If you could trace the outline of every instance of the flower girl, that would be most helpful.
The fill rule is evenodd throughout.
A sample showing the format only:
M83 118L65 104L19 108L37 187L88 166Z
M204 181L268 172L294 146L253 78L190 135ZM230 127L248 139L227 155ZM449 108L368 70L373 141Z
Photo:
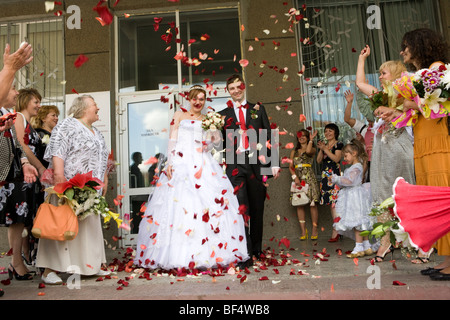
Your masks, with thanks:
M368 157L363 145L358 140L354 139L343 148L344 160L352 166L345 170L343 176L339 176L335 174L329 177L331 181L341 187L336 205L336 211L337 215L334 221L334 228L341 234L345 232L353 230L356 243L355 247L351 253L346 256L350 258L362 257L373 253L368 237L362 237L359 232L372 229L372 221L369 215L371 208L371 200L370 185L364 182L367 169L367 161Z

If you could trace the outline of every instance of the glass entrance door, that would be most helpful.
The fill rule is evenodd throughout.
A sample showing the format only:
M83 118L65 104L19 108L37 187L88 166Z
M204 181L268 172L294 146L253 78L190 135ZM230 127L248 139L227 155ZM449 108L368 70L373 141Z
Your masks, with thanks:
M161 101L160 95L152 94L141 94L143 95L124 96L120 98L119 134L120 166L120 194L124 195L121 211L124 222L130 226L130 230L121 229L123 245L128 246L135 243L135 237L138 232L141 213L141 208L147 201L154 188L153 177L162 169L166 159L166 153L169 134L169 126L174 112L166 101Z
M119 193L123 195L121 213L125 223L131 226L129 230L121 228L120 233L123 246L135 245L141 219L141 207L147 203L150 194L154 191L155 185L153 178L162 170L167 159L166 151L168 143L170 124L175 110L170 106L183 105L187 107L187 103L180 95L170 94L161 99L161 94L136 94L120 96L118 132L119 150L120 151L118 181L120 187ZM227 92L221 91L216 95L209 95L203 111L205 113L210 110L220 111L227 106L227 102L230 98Z

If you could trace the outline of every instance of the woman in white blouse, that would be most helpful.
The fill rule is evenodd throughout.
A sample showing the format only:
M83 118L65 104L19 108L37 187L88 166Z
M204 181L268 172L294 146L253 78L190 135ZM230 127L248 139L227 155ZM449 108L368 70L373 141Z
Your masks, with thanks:
M106 193L107 177L106 173L108 152L104 138L100 131L91 125L99 119L98 114L99 109L93 98L88 95L82 95L75 99L69 111L70 116L57 125L53 130L50 141L43 158L51 163L50 167L54 169L54 181L55 185L70 179L79 173L83 174L92 171L94 177L106 183L102 193ZM66 272L74 272L83 275L105 275L100 266L106 261L101 223L99 215L92 215L79 222L79 231L77 236L74 240L66 241L57 241L40 239L39 244L36 265L41 268L45 268L42 278L45 283L52 284L60 284L63 280L53 271Z

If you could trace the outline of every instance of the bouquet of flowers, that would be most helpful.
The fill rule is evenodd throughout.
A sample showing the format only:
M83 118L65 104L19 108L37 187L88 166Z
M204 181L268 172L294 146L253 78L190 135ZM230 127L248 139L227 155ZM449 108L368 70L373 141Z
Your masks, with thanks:
M388 81L383 81L382 85L383 89L382 91L374 92L367 98L365 100L369 101L371 106L372 112L376 110L378 107L383 106L393 108L398 108L402 103L401 99L398 99L398 94L395 93L392 82Z
M415 257L417 254L416 249L411 244L407 233L399 227L399 220L394 212L395 200L391 197L382 202L380 205L375 205L371 211L370 216L379 216L388 212L389 214L389 219L385 222L378 222L373 224L373 229L371 230L361 232L360 235L363 236L375 237L375 238L379 239L386 235L389 231L390 238L390 242L392 246L401 248L402 255L408 258Z
M212 131L221 130L225 124L221 114L218 113L213 111L209 111L206 115L202 122L202 128L206 131L210 130Z
M422 115L428 119L434 119L444 117L450 114L450 64L446 64L428 69L423 69L410 76L408 73L403 73L401 78L397 80L393 83L395 89L406 99L416 102Z
M364 99L370 102L371 109L373 113L378 107L383 106L387 106L388 104L388 96L386 92L382 91L377 91L379 92L374 92L367 98Z
M104 219L104 223L107 224L112 219L116 221L119 227L121 224L122 220L118 219L119 215L118 213L113 213L109 208L105 198L97 192L105 185L100 180L92 176L92 171L85 174L78 174L68 181L60 183L53 187L47 188L46 191L50 193L55 193L60 198L65 198L67 202L79 219L82 220L91 215L101 215Z

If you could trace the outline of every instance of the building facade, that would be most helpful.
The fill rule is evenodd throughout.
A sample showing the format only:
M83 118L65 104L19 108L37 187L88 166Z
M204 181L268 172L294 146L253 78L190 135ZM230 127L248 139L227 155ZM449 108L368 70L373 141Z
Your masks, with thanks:
M36 1L0 0L0 46L10 43L14 49L25 39L33 45L35 58L32 64L18 74L18 87L36 87L43 95L43 104L57 104L64 118L73 98L79 94L92 94L101 109L100 120L96 125L103 133L118 165L111 175L108 196L111 203L119 194L124 196L119 210L131 226L130 230L112 228L106 232L106 237L121 236L123 245L133 245L139 220L138 213L154 187L150 182L155 172L155 167L144 162L152 156L163 161L168 139L167 131L173 113L186 104L183 94L192 84L203 84L208 90L208 106L217 110L224 108L229 97L225 89L225 81L232 73L243 73L247 84L247 100L264 104L271 121L280 131L281 159L289 156L291 149L285 145L291 142L296 144L296 131L304 127L321 132L326 123L335 121L341 128L340 140L345 142L355 135L343 120L345 104L343 91L356 90L354 84L358 54L367 43L373 50L366 69L369 82L379 87L377 71L383 61L399 59L400 41L404 32L421 27L428 27L439 31L450 41L450 0L380 0L374 1L284 0L247 0L233 1L211 0L94 0ZM281 161L282 173L279 179L269 181L265 218L265 238L271 247L270 240L298 236L300 232L295 209L289 203L290 175L287 162ZM328 237L332 223L328 208L321 208L319 223ZM355 105L353 116L365 121ZM140 174L130 171L133 165L139 168Z

